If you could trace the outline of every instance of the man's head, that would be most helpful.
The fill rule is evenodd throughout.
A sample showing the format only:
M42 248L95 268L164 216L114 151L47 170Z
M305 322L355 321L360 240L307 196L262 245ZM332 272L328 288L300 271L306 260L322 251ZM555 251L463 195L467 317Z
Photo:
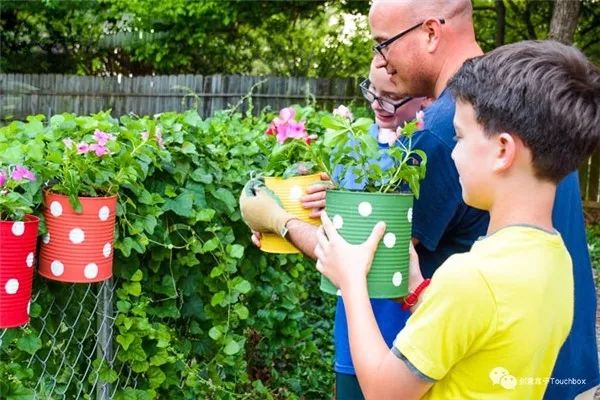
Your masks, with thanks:
M406 96L400 96L385 69L379 68L378 69L372 61L369 76L369 83L366 89L369 93L367 98L371 103L371 107L374 111L377 124L381 128L394 130L405 121L414 119L416 112L420 110L424 103L424 98L414 98L409 100Z
M374 55L374 61L377 67L386 69L398 92L413 96L437 97L445 85L445 81L454 73L466 58L480 54L480 50L476 44L472 22L472 7L469 0L376 0L371 7L369 18L372 36L379 46Z
M490 147L479 152L490 152L491 164L496 172L503 172L522 161L538 180L556 183L576 168L586 157L600 145L600 71L577 49L552 41L526 41L497 48L484 56L468 60L447 84L457 100L455 123L460 145L461 129L468 136L468 119L474 119L478 127L472 130L481 130ZM460 173L461 153L462 149L458 148L452 153Z

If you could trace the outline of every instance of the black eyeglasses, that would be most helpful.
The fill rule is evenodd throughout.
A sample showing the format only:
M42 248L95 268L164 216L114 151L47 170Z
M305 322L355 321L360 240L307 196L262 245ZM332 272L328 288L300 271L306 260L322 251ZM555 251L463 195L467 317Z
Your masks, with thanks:
M376 94L369 90L371 83L369 79L365 79L359 84L363 97L371 104L375 101L377 101L383 110L388 113L393 114L395 113L397 109L413 99L413 97L407 96L396 102L386 98L378 96Z
M405 35L421 26L425 21L421 21L421 22L407 29L388 39L378 44L373 46L373 51L381 56L385 61L386 59L383 50L395 41ZM441 24L445 24L445 18L440 18L438 19Z

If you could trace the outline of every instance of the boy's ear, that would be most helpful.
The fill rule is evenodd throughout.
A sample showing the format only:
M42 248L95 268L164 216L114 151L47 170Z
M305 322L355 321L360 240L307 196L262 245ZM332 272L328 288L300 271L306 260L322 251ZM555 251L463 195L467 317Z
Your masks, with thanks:
M516 137L508 133L504 132L497 135L496 138L497 149L493 166L494 172L506 172L514 163L516 158L517 146Z

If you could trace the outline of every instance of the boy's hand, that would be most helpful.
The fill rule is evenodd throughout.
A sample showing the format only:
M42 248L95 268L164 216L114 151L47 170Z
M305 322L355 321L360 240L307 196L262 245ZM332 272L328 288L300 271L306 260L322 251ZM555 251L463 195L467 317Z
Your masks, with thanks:
M312 185L306 189L306 195L302 196L300 199L304 208L311 209L310 217L315 218L320 216L325 206L325 202L326 190L332 188L333 184L326 173L321 173L320 179L323 181Z
M322 227L318 229L318 243L315 249L315 254L318 258L317 265L317 269L323 274L337 287L343 290L349 285L358 284L366 284L366 278L379 242L383 236L385 231L385 223L381 222L377 223L368 239L360 245L351 245L340 236L325 212L321 214Z
M285 226L289 220L296 218L296 217L284 210L277 196L272 192L258 179L252 179L247 182L242 191L239 202L241 213L245 223L254 231L261 232L272 232L285 237Z

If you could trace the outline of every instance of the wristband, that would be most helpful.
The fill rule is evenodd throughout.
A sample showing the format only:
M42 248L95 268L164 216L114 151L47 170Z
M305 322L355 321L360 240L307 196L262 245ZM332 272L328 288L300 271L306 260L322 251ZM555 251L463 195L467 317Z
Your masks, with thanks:
M409 295L404 298L402 305L402 310L407 310L416 304L417 304L419 296L422 292L430 283L431 279L424 279L417 287L414 291L411 291Z

